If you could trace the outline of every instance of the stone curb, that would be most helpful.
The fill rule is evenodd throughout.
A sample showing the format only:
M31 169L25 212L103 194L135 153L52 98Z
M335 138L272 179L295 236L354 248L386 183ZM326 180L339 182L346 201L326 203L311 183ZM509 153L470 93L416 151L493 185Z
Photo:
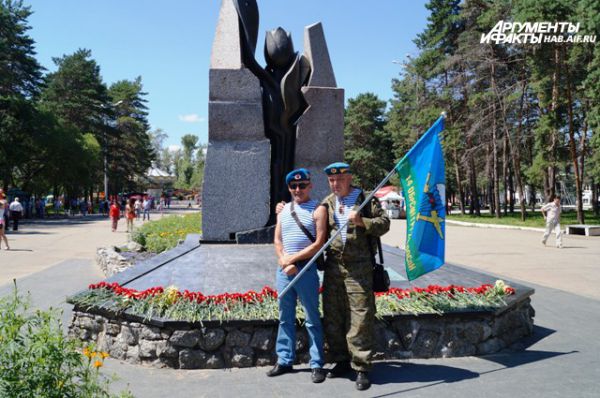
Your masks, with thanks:
M491 224L475 223L459 221L449 220L444 221L448 224L462 226L482 228L499 229L503 229L522 230L540 232L544 232L545 230L544 228L526 227L505 225L495 224Z
M274 349L278 326L275 322L247 321L242 324L237 321L199 326L190 323L163 327L148 324L146 320L129 316L125 313L117 313L90 308L83 309L76 306L69 329L69 335L87 342L95 343L98 350L107 352L114 358L136 364L185 369L214 369L273 365L277 359ZM376 320L374 334L374 360L470 356L491 354L510 347L524 337L531 335L534 327L533 320L535 313L528 296L519 301L508 304L504 313L479 311L471 314L450 313L428 317L413 315L392 316ZM297 324L296 363L308 363L310 359L308 334ZM328 352L326 345L325 350L326 362L331 362Z

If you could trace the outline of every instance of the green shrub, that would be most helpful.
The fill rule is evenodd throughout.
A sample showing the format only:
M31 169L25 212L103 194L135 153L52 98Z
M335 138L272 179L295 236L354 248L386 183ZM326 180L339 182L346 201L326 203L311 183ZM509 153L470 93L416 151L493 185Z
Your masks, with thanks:
M15 283L14 294L0 298L0 396L9 398L34 397L60 398L65 397L110 397L108 379L98 371L108 354L94 351L93 347L84 347L80 341L64 337L60 321L60 311L53 309L47 311L29 310L29 299L24 299L18 295ZM120 396L131 396L128 392Z
M158 253L175 247L179 241L185 239L186 235L192 233L201 233L201 213L195 213L181 216L175 215L162 218L160 220L147 222L141 227L135 230L132 235L132 239L141 245L148 251Z

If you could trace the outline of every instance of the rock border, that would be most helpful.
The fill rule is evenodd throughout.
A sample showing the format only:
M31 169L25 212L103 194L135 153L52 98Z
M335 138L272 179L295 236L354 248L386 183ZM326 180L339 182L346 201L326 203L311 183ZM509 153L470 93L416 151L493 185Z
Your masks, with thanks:
M96 345L96 350L107 351L111 357L135 364L149 365L162 368L197 369L214 369L273 365L277 359L274 350L278 321L257 321L207 322L202 325L177 322L146 321L138 317L125 313L117 314L101 309L84 309L75 306L68 335ZM374 359L397 359L451 357L492 354L512 345L522 338L532 333L535 313L529 297L522 297L497 311L452 313L440 315L399 315L377 319L375 327L376 344ZM297 328L296 363L309 363L307 332L299 324Z
M106 277L110 277L134 266L138 261L157 256L153 253L145 252L143 247L139 244L131 240L127 245L122 247L112 246L97 248L95 260L96 264Z

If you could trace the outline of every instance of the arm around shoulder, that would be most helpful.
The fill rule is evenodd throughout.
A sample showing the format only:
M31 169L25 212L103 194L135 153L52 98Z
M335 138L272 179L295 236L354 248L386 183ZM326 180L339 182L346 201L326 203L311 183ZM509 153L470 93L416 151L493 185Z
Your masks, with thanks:
M314 213L314 218L316 226L316 240L315 242L319 248L316 250L320 249L327 240L328 235L327 226L327 220L328 216L327 207L323 205L319 205L316 209Z

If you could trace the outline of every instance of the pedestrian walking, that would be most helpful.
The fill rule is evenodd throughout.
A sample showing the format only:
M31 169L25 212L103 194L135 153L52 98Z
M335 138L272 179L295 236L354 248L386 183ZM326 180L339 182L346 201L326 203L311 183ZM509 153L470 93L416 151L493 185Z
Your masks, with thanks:
M3 210L4 211L0 212L0 217L3 218L4 222L5 228L8 228L9 218L9 206L6 197L2 188L0 188L0 201L3 205Z
M83 197L79 203L80 211L83 217L85 217L87 213L88 209L88 204L86 199L84 198Z
M135 200L134 198L130 198L126 206L125 210L125 214L127 225L127 232L129 233L133 232L133 228L135 216Z
M562 248L562 233L560 225L560 217L561 211L560 200L560 196L555 195L552 201L542 206L541 211L543 216L546 221L546 226L544 234L542 240L542 244L546 245L547 240L552 231L555 231L556 237L556 248Z
M150 221L150 212L152 203L150 199L151 198L146 197L144 200L142 205L143 209L143 221L145 221L147 216L148 221L149 219Z
M77 199L75 198L71 198L70 203L70 209L69 207L70 214L71 216L75 216L78 205Z
M5 209L6 205L6 201L1 197L0 198L0 250L2 245L2 241L4 241L6 246L6 250L10 250L10 249L7 238L5 234L5 232L7 225L3 216Z
M15 197L14 201L9 205L9 208L11 217L13 224L13 228L12 226L13 231L18 231L18 227L19 221L23 213L23 207L19 201L19 197Z
M118 222L120 217L120 210L119 206L116 201L113 200L109 211L109 216L112 222L112 232L116 232L118 226Z
M139 220L140 217L142 212L142 203L139 197L135 200L134 207L136 216L136 220L137 218Z

